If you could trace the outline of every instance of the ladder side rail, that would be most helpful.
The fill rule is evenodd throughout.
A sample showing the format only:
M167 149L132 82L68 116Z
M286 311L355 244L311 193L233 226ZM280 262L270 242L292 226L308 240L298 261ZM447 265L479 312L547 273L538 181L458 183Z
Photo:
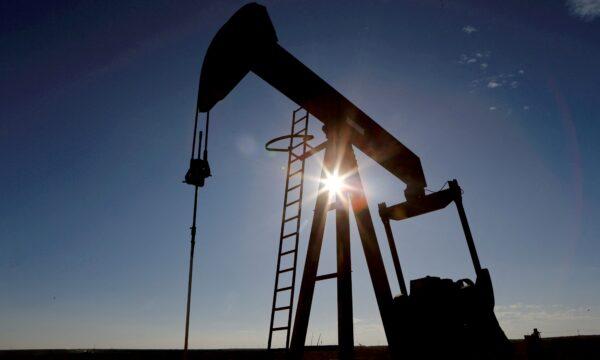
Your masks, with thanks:
M288 156L287 171L284 194L284 200L282 214L282 218L280 230L279 244L278 248L275 281L273 293L273 297L271 315L269 332L268 343L268 349L271 349L272 342L273 328L275 315L279 281L281 258L282 247L283 247L286 213L286 208L290 176L291 149L293 142L293 137L290 136ZM294 134L294 121L295 111L292 116L292 124L290 134Z
M303 194L304 172L305 162L306 158L302 156L301 165L302 171L299 185L298 210L298 216L296 230L294 250L296 250L294 254L293 265L292 279L290 295L290 308L288 314L288 328L286 338L286 348L289 348L290 338L291 333L290 330L292 322L293 305L295 293L295 283L297 264L298 255L299 235L301 222L302 204ZM306 111L305 120L305 124L302 141L303 140L302 155L306 154L307 143L307 139L309 115L308 111ZM290 148L290 155L292 151Z

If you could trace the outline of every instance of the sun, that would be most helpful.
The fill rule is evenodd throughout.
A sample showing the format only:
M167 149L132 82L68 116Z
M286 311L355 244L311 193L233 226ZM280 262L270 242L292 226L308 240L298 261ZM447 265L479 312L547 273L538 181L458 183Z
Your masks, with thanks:
M330 202L345 201L349 200L349 196L356 191L353 185L353 181L352 177L356 172L354 171L340 172L340 168L336 166L329 170L323 165L323 170L320 178L309 176L309 179L318 183L319 185L319 190L316 195L327 193Z
M344 190L345 186L343 179L336 172L332 174L328 174L323 181L322 179L324 187L326 191L333 195L341 195L343 190Z

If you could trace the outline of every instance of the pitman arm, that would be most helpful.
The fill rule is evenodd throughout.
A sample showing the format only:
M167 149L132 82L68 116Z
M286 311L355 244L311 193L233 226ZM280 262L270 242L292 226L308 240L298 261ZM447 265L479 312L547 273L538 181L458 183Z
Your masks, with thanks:
M408 185L405 191L407 198L423 196L426 183L419 157L412 152L351 102L279 45L276 34L265 7L252 2L239 9L218 32L212 41L207 51L202 68L198 100L198 111L207 112L230 92L250 70L293 101L304 108L330 128L343 127L350 135L350 142L394 175Z

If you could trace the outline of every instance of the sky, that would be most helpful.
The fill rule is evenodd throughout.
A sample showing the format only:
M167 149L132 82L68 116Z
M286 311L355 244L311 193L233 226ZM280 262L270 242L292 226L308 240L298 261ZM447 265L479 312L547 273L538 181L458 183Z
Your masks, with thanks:
M244 2L232 1L156 1L148 2L38 1L3 1L0 5L0 316L0 349L49 348L182 348L193 188L181 183L189 162L198 76L206 48L217 30ZM495 2L434 0L428 1L265 1L281 45L346 96L420 157L431 191L456 177L464 190L464 202L483 267L491 269L498 320L509 337L520 338L537 326L543 336L600 334L600 166L600 121L600 0L515 1ZM284 186L285 156L264 151L264 142L289 132L291 112L298 106L251 73L211 113L210 161L213 175L200 192L190 338L192 348L266 347ZM449 209L392 225L406 279L432 275L456 279L474 276L455 209ZM355 344L386 344L355 223L351 220ZM357 149L358 160L392 290L399 292L376 204L403 202L404 185ZM317 284L306 343L336 343L335 282ZM320 169L318 157L308 160L299 262L301 272L315 196ZM329 218L319 272L326 273L335 269L334 232ZM319 121L310 119L315 144L323 138Z

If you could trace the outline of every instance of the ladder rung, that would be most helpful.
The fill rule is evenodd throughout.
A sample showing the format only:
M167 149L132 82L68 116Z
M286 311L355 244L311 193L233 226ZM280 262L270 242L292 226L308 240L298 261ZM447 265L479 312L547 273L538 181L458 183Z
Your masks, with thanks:
M294 157L296 158L292 161L297 160L305 160L305 156L306 152L303 154L299 155L293 152L291 153L293 157Z
M305 115L301 117L295 120L294 119L294 124L301 122L303 120L307 119L308 117L309 116Z
M291 267L286 269L280 270L277 272L282 273L288 272L294 270L294 267Z
M304 144L305 143L304 141L299 143L298 144L291 146L290 150L296 149L298 147Z
M299 215L295 215L297 216L294 216L290 218L284 220L284 223L286 223L292 220L299 218Z
M292 187L287 190L289 192L296 189L297 187L298 189L301 185L302 184L298 184Z
M291 202L285 205L287 206L285 207L293 205L300 202L300 199L298 199L296 200Z
M292 253L295 253L296 251L295 249L291 249L293 250L286 251L280 254L280 256L284 256Z
M287 326L283 326L285 327L277 327L271 328L271 331L275 331L286 330L290 327Z
M290 286L286 287L280 288L276 290L277 292L291 290L292 288L292 286Z
M281 237L281 239L283 239L299 234L296 232L292 232L294 233L287 234Z
M301 173L303 170L303 168L300 169L288 175L289 178L290 176L290 178L295 175Z
M337 277L337 273L332 273L328 274L320 275L316 276L315 281L325 280L327 279L331 279Z
M301 129L301 130L293 134L293 136L301 135L302 132L305 132L306 129ZM304 143L304 139L303 139L301 143Z
M295 162L298 161L302 161L303 159L303 158L293 153L290 154L295 158L290 161L290 164Z
M290 306L281 306L283 307L277 307L273 309L276 311L288 310L292 307Z

